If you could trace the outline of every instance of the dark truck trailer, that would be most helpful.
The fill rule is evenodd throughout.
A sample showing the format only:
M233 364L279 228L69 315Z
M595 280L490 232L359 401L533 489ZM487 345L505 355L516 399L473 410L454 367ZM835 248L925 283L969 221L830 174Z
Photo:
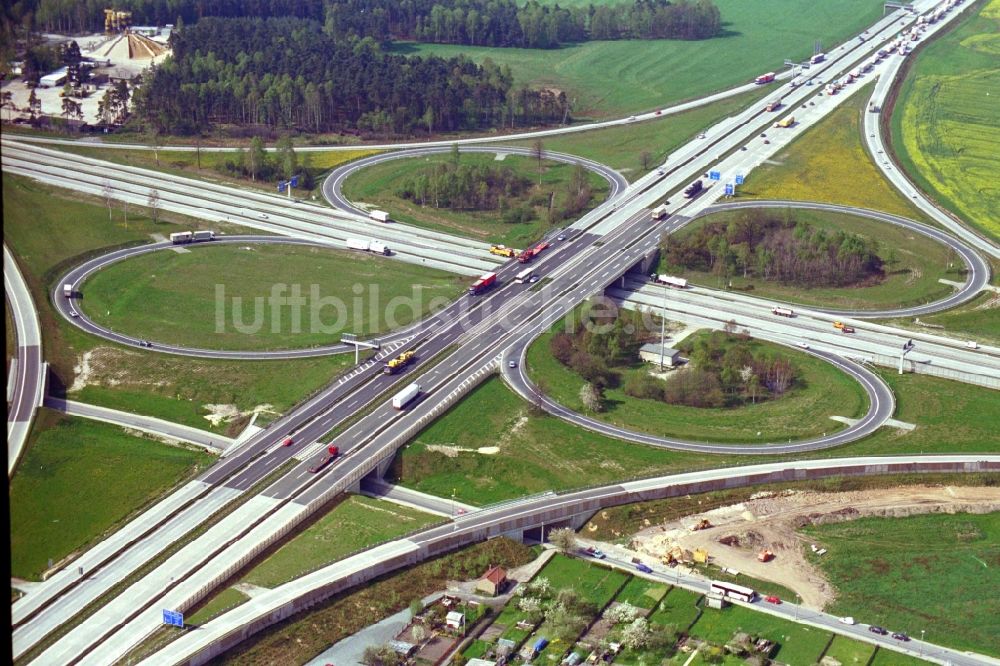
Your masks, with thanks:
M693 198L699 194L703 189L703 183L700 179L690 184L684 191L682 195L686 198Z

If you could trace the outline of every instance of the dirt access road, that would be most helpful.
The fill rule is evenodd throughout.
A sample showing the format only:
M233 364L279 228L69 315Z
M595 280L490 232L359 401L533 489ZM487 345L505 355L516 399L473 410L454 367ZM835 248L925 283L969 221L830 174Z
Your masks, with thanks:
M676 545L690 552L701 547L707 550L713 564L734 569L753 577L779 583L797 592L806 606L821 609L834 598L834 590L821 571L806 560L805 553L811 543L796 530L806 525L845 521L863 517L900 517L931 513L986 513L1000 511L1000 488L948 486L944 487L909 486L897 488L833 493L793 490L774 492L767 491L756 494L748 501L715 509L644 529L633 537L632 549L658 557ZM766 547L776 555L772 562L764 563L757 561L757 554ZM706 518L713 526L695 532L690 527Z

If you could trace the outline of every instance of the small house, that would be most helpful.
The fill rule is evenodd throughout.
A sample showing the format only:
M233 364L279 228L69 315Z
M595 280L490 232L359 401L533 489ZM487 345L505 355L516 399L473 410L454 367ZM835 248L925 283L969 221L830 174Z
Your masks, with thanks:
M662 344L656 343L648 343L641 346L639 352L640 358L646 362L659 364L662 360L664 367L673 367L677 365L680 357L679 350L669 348Z
M447 612L446 619L446 627L450 629L461 629L465 619L464 613L456 611Z
M389 647L397 654L405 658L409 657L416 651L417 646L408 642L396 640L393 640L388 642Z
M507 576L507 572L501 567L495 566L490 568L476 584L476 591L491 596L502 594L508 583Z

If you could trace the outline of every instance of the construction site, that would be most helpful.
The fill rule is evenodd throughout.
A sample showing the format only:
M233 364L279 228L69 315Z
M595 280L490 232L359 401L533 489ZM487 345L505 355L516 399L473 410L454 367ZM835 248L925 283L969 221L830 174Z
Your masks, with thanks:
M799 530L805 526L847 521L867 517L902 517L932 513L988 513L1000 510L1000 489L989 487L912 487L829 493L792 490L759 492L746 501L717 508L658 525L650 525L631 537L629 549L658 559L665 564L679 566L684 570L703 564L777 583L795 591L805 606L821 609L834 598L834 590L817 566L811 563L807 553L814 558L826 556L825 550L810 542Z

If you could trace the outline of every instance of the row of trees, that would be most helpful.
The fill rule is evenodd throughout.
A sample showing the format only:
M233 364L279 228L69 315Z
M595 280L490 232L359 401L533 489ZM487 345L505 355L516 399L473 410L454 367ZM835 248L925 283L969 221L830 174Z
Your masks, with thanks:
M668 263L673 266L708 271L726 277L737 275L809 287L847 286L879 280L883 277L883 261L878 255L879 245L876 240L838 230L833 233L770 211L745 211L728 223L716 222L703 225L696 232L679 237L664 238L662 248Z
M567 108L566 97L546 91L514 90L510 71L487 60L480 66L465 58L411 58L383 53L373 40L334 40L315 21L299 19L229 19L207 18L184 30L174 40L174 57L157 67L133 98L138 116L161 132L186 133L220 124L259 125L323 132L359 129L406 136L419 129L429 132L479 129L499 124L520 125L565 119Z
M396 38L428 42L504 47L553 48L566 43L593 40L638 39L704 39L717 35L722 27L719 9L709 0L638 0L598 6L591 5L566 8L555 5L542 5L534 0L520 4L513 0L346 0L327 4L325 25L328 32L341 37L372 37L383 42Z
M238 148L234 157L215 168L224 174L247 177L253 180L272 181L291 178L295 175L299 177L298 187L304 190L312 190L315 186L315 175L311 163L309 153L305 153L304 159L300 162L291 138L286 135L277 140L274 153L265 150L264 140L256 136L251 139L249 149Z

